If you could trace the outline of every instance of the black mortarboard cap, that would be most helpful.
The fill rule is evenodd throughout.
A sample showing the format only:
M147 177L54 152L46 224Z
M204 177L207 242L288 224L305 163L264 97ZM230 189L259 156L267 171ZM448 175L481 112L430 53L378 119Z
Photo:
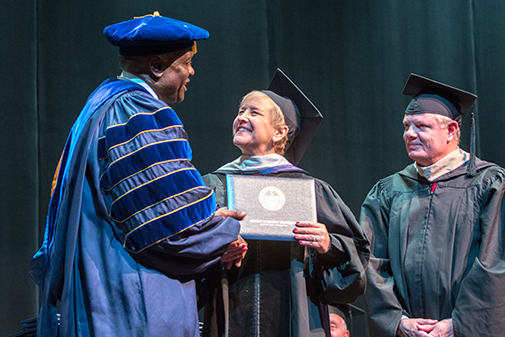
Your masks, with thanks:
M161 16L157 11L153 14L139 17L109 26L104 29L104 33L109 42L114 45L119 47L120 55L127 56L135 56L160 54L170 52L195 46L195 41L208 38L210 34L206 30L189 23ZM196 54L196 47L194 51Z
M285 117L286 123L290 129L288 136L288 141L287 148L284 155L294 165L298 164L309 146L323 117L317 108L293 82L278 68L273 76L269 85L267 91L262 91L276 102L282 110ZM282 109L288 106L281 100L276 99L274 95L269 95L268 90L293 102L295 109L288 108ZM293 116L294 112L298 116ZM295 128L299 131L296 132Z
M346 317L347 308L342 307L345 305L335 304L333 305L329 305L329 313L332 314L336 314L341 317L342 317L345 321Z
M403 90L403 94L413 96L413 98L407 107L405 114L413 114L432 113L442 115L450 118L456 121L461 125L461 115L465 116L470 113L477 96L471 93L448 85L416 74L411 73ZM467 176L475 176L476 171L475 164L475 120L471 112L471 130L470 153L470 158L467 170Z
M459 114L467 115L470 111L477 96L471 93L445 84L416 74L410 74L409 78L403 90L403 94L414 97L407 109L406 113L410 114L431 113L440 114L455 120L459 120ZM442 106L434 106L437 103Z

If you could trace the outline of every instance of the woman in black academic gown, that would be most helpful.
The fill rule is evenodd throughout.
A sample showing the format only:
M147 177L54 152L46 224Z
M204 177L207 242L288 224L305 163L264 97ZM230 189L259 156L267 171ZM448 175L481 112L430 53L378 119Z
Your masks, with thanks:
M204 336L329 336L329 317L327 304L331 302L352 302L365 291L365 270L368 259L368 241L350 210L330 185L318 179L314 179L318 222L298 223L294 233L295 241L272 241L250 240L238 246L235 252L229 251L222 260L227 265L215 281L216 289L212 299L201 297L201 302L205 302ZM300 158L308 144L296 145L293 141L300 136L300 125L304 120L305 108L299 112L296 106L305 107L309 102L279 69L272 82L283 81L282 90L276 90L282 97L272 91L254 91L243 97L238 114L233 123L233 143L242 151L242 155L234 161L203 177L205 183L216 190L216 201L220 207L226 206L226 174L245 174L300 178L312 178L307 172L293 165L283 156L286 149L291 145L290 158ZM230 266L247 248L247 253L239 268ZM313 107L313 112L320 113Z

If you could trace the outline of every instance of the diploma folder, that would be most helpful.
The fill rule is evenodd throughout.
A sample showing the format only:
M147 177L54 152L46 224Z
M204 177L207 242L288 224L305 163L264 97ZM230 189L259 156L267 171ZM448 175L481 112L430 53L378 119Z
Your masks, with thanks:
M297 221L317 221L314 180L308 179L244 175L227 175L227 191L228 209L246 211L247 215L241 222L240 235L245 239L288 241L294 240L294 229Z

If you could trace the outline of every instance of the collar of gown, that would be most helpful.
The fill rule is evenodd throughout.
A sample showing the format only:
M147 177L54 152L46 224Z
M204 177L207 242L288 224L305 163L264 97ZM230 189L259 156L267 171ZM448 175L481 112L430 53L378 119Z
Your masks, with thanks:
M291 165L291 163L286 159L284 157L277 154L267 154L269 155L257 156L247 156L243 155L231 162L220 167L216 172L218 173L229 174L246 172L259 171L277 166L284 165Z
M117 77L118 79L130 81L140 85L146 89L155 99L159 99L157 94L154 91L147 83L137 76L133 74L126 71L122 71L121 75Z
M422 167L415 163L416 169L419 175L425 178L431 182L443 175L450 172L459 167L469 160L469 153L465 152L459 148L452 152L437 162L431 165L426 167Z

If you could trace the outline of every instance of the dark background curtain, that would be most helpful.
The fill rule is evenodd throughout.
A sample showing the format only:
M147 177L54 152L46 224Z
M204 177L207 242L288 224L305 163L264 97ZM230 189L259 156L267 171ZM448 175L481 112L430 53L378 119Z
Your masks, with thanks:
M370 188L381 178L400 170L411 162L405 153L402 137L403 112L410 99L400 93L410 73L414 72L476 93L479 97L474 108L478 129L478 156L505 166L505 138L500 131L505 120L501 100L505 93L505 19L505 2L498 0L427 0L421 1L317 0L292 1L288 0L154 1L112 0L108 1L46 0L0 1L1 48L0 142L2 158L0 162L0 267L0 332L2 336L20 330L20 320L35 316L37 311L37 289L28 276L29 264L42 239L52 176L69 130L88 96L104 79L119 75L117 51L102 35L102 29L107 25L158 10L163 15L194 23L209 30L212 38L198 44L198 53L194 59L195 76L191 78L185 101L174 106L189 133L196 167L204 174L238 157L239 151L231 144L231 125L241 97L251 90L265 88L277 66L291 77L321 111L324 119L312 144L300 165L317 177L329 182L339 193L358 218L360 205ZM469 122L464 120L461 148L469 150Z

